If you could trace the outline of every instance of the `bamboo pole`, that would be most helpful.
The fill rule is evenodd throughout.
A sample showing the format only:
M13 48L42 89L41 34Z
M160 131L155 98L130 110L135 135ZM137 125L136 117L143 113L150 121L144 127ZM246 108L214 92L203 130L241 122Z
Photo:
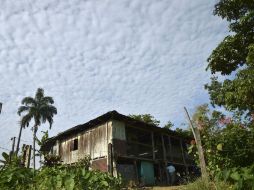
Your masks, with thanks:
M202 178L206 181L208 181L208 177L206 169L206 165L205 161L204 154L202 146L200 134L199 130L195 127L194 126L191 120L187 110L186 107L184 107L185 113L187 117L189 124L194 136L196 142L197 150L198 148L199 161L201 170Z

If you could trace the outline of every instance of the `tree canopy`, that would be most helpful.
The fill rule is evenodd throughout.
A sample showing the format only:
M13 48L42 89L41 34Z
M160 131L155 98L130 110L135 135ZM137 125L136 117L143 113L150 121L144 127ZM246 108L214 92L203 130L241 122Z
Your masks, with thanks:
M224 81L220 81L217 77L213 76L211 79L211 83L205 86L209 93L212 106L213 105L223 106L230 111L241 111L249 115L254 112L254 39L254 4L252 0L220 0L215 6L214 14L221 17L222 19L226 19L229 23L229 27L230 35L226 36L222 42L213 51L208 60L208 70L209 68L212 74L230 75L229 79L225 79Z
M144 122L148 124L159 126L160 122L160 121L155 119L154 116L153 116L150 114L136 114L138 115L132 114L134 115L129 115L131 118Z

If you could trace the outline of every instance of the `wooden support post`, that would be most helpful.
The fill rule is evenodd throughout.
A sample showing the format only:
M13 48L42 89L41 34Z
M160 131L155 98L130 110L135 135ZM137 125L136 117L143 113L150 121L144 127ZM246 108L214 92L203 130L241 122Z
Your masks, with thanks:
M180 139L181 149L183 161L186 171L186 175L188 173L188 169L187 164L185 159L185 155L183 147L183 141L184 140Z
M161 168L161 164L162 163L158 162L158 166L160 179L162 182L162 175Z
M137 179L136 183L139 184L139 178L138 171L137 162L138 161L134 160L134 166L136 177L136 181Z
M113 165L112 150L112 145L110 142L108 145L108 171L113 177Z
M170 157L170 161L173 162L173 155L172 148L171 139L169 135L168 138L169 143Z
M201 140L200 134L199 130L195 127L194 127L187 110L184 106L184 108L185 112L188 120L189 122L190 127L193 133L196 143L196 144L198 151L200 165L202 177L205 181L208 181L208 177L206 169L206 165L203 151Z
M163 159L164 161L167 160L166 157L166 152L165 145L162 133L161 136L161 138L163 151Z
M162 134L161 137L161 138L163 150L163 161L164 159L163 166L163 170L166 174L166 181L168 185L169 183L169 176L167 170L167 166L168 162L167 164L166 152L164 139Z
M155 154L154 141L154 132L151 132L152 144L152 149L153 153L152 151L153 159L154 161L155 159Z
M32 146L30 145L28 145L26 152L26 157L25 161L26 159L25 166L27 168L31 167L30 166L31 154Z

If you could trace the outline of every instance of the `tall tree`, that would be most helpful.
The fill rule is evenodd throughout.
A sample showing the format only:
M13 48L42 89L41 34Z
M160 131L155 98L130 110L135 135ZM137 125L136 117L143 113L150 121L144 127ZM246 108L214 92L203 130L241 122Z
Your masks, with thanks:
M44 96L44 91L42 88L38 88L34 98L32 97L26 97L21 101L22 106L20 106L18 110L18 114L20 115L24 113L20 122L21 128L23 128L28 127L32 119L34 121L33 124L33 167L35 170L35 146L36 134L39 126L44 123L48 122L50 126L50 130L51 129L53 122L53 116L58 113L57 112L57 108L53 106L54 102L53 98L48 96Z
M208 59L208 65L207 69L210 69L212 74L228 75L229 77L223 81L219 80L216 76L211 78L211 83L206 85L206 88L209 92L212 105L224 106L228 111L240 111L249 115L254 114L254 47L254 5L253 0L220 0L215 6L214 15L220 16L222 19L226 19L229 23L229 29L230 35L226 36L225 38L212 53Z

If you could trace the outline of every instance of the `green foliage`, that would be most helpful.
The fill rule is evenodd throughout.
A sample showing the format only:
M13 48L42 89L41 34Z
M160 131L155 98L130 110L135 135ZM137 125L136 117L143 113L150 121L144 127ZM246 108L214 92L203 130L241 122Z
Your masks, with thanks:
M239 121L235 121L234 118L228 118L218 112L212 112L209 110L207 105L203 105L197 108L197 112L194 114L193 119L197 125L203 124L200 128L201 138L208 170L212 176L217 172L222 171L227 168L240 167L245 167L249 166L253 164L254 152L254 131L250 128L246 127L241 123ZM192 152L196 158L197 158L195 145L192 145L189 152Z
M97 171L89 171L82 167L74 166L59 166L55 167L50 167L52 168L47 167L43 168L36 176L35 179L36 183L36 187L41 190L55 189L78 190L85 189L89 190L114 189L119 189L121 185L121 180L116 178L112 177L106 173L104 173Z
M48 139L49 135L48 134L48 130L44 131L40 131L44 134L43 135L41 139L40 141L36 136L35 139L36 143L41 147L45 144ZM47 151L42 151L40 150L38 151L39 155L44 156L48 155L47 154Z
M5 190L24 190L31 189L31 184L33 184L33 173L31 169L29 169L22 167L12 165L8 165L0 170L0 189Z
M87 171L90 167L91 163L91 156L89 155L84 155L82 159L79 159L77 164L81 167L81 166L85 168Z
M162 128L168 129L172 129L174 125L171 121L166 122L168 123Z
M183 137L188 137L186 138L191 137L193 138L193 135L191 130L189 129L176 128L174 131L179 134L179 135Z
M10 155L5 152L4 153L3 151L2 156L4 160L1 160L0 162L5 165L7 165L11 164L11 162Z
M220 180L222 180L229 183L234 184L234 189L241 190L254 190L254 165L247 167L236 167L228 169L226 169L220 172L218 172L216 178Z
M56 166L61 164L61 157L56 155L48 154L46 155L44 155L44 161L42 163L44 166L49 167Z
M2 153L3 160L0 160L0 163L4 164L0 167L3 169L6 167L11 166L20 166L21 164L21 157L11 153L9 154L5 152Z
M148 124L155 125L155 126L159 126L160 122L160 121L155 119L154 116L153 116L149 114L143 114L138 115L129 115L131 118L144 122Z
M39 189L42 190L77 190L81 189L92 190L116 190L120 189L122 183L121 178L115 178L111 176L107 173L96 171L90 171L82 165L82 162L80 162L72 166L68 165L61 165L50 167L44 167L33 174L33 170L21 167L15 166L8 166L0 170L0 189L7 190L15 189L16 190Z
M41 139L40 141L36 136L36 141L37 143L40 147L43 146L48 139L49 135L48 134L48 130L44 131L40 131L44 134L43 135Z
M36 127L40 126L42 123L49 122L51 129L51 127L53 123L53 116L57 113L57 109L53 106L54 102L53 98L48 96L44 96L44 90L40 88L38 88L36 92L35 97L27 97L23 98L22 102L22 106L19 107L18 111L18 115L20 115L25 112L25 115L23 115L20 123L22 127L29 126L30 121L33 119Z
M211 77L211 83L206 85L205 87L209 92L212 105L224 106L227 110L236 111L236 110L245 112L249 115L254 112L254 100L253 95L254 89L253 85L254 79L254 29L254 4L252 0L220 0L215 6L214 14L228 20L231 34L224 39L212 53L208 59L208 67L212 73L220 73L223 75L230 75L233 71L235 76L231 76L231 79L227 79L223 81L219 81L217 77Z

